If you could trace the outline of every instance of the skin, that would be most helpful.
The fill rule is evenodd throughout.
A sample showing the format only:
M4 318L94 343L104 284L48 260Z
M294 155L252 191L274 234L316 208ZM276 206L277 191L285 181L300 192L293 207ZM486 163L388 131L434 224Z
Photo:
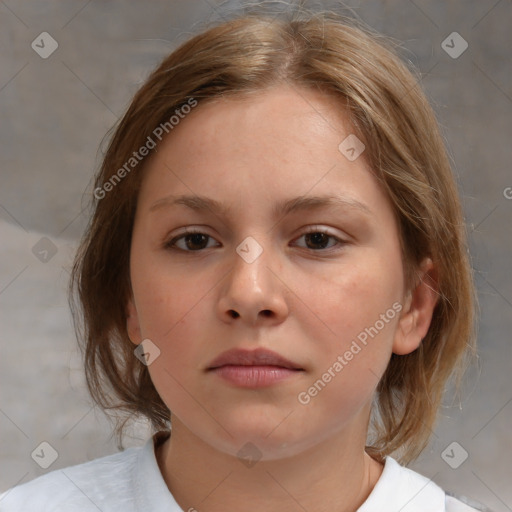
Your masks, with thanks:
M146 166L133 229L130 268L133 296L128 305L127 329L133 344L149 338L161 351L149 368L153 383L172 414L172 436L156 453L163 478L183 511L194 508L202 512L246 509L272 511L354 511L364 502L380 476L383 466L364 452L372 397L392 353L405 354L415 351L428 330L436 300L433 262L426 258L418 270L420 281L410 292L405 287L398 230L392 206L379 187L362 155L351 163L337 147L353 131L335 99L317 91L279 86L247 97L218 99L197 106L160 144ZM304 368L283 382L258 390L235 387L206 370L213 359L230 348L269 348ZM306 406L296 399L326 372L362 330L373 325L396 301L404 307ZM370 213L347 207L300 211L275 217L271 211L276 203L294 197L328 194L356 200L366 205ZM161 204L151 212L154 203L172 194L195 194L215 199L231 210L225 214L194 210L182 205ZM264 251L250 264L235 251L248 235L254 238ZM248 441L257 447L259 460L250 468L236 455ZM171 249L165 244L183 233L185 226L208 236L179 239ZM327 231L336 238L304 236L307 231Z

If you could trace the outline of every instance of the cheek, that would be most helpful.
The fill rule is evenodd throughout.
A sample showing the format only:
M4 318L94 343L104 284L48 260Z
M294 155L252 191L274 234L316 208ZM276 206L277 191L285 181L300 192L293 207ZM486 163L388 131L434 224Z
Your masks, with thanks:
M148 256L145 261L140 260L134 268L132 284L134 293L137 299L137 310L143 339L148 338L157 345L160 351L160 356L149 368L154 385L166 403L171 403L178 410L187 405L187 394L180 391L182 384L188 389L193 389L195 372L205 363L206 352L202 341L215 321L212 299L219 277L201 272L187 270L179 271L174 268L171 273L167 260L156 257L151 260Z
M194 327L187 320L196 313L196 311L207 298L208 291L211 287L200 273L188 273L185 268L183 272L177 271L169 272L168 266L157 258L151 259L147 258L132 267L132 285L137 304L137 309L143 337L163 341L167 339L177 330L186 325L190 328Z
M397 307L401 280L396 268L390 260L367 257L356 264L338 265L336 276L326 271L325 276L308 274L303 276L301 287L309 309L301 305L301 310L314 311L302 316L301 328L310 343L312 370L311 376L302 388L299 402L308 412L310 418L321 418L325 428L336 430L365 404L369 403L377 385L389 362L392 350L393 335L398 321Z
M207 308L209 285L199 276L188 276L182 273L175 273L171 276L163 272L157 272L153 266L153 271L139 274L140 278L137 283L133 283L134 293L137 298L137 309L143 338L148 338L158 346L161 355L148 367L154 385L165 403L173 410L180 412L190 409L190 396L185 390L194 390L194 378L202 360L204 359L202 346L194 340L201 340L204 335L205 327L212 323Z
M347 263L330 266L323 271L304 272L300 279L295 278L298 286L298 295L307 307L301 308L311 312L303 318L308 318L311 325L316 323L316 327L322 329L326 336L343 343L356 336L379 320L381 314L385 314L400 297L401 281L400 261L374 254L368 254L358 258L357 263L347 259ZM386 330L389 331L388 327L396 322L386 317ZM389 316L395 317L392 310Z

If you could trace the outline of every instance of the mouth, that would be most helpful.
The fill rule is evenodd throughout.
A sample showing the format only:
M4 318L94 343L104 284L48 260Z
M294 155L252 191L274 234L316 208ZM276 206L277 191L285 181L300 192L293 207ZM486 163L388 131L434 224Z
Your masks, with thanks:
M257 349L252 351L239 349L233 349L223 353L210 363L208 370L212 370L224 366L268 366L284 368L292 370L305 370L297 364L274 352L264 349Z
M256 388L269 386L290 378L305 371L301 366L274 352L264 349L257 349L252 351L237 349L232 349L222 354L211 362L207 370L215 374L236 387Z

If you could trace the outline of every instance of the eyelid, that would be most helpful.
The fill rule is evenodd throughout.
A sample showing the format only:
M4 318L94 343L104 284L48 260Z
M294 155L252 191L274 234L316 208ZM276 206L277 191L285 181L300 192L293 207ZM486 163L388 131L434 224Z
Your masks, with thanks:
M340 236L339 236L331 231L330 229L325 227L321 225L312 225L305 228L305 231L301 231L301 236L305 234L311 233L315 233L320 232L341 240Z

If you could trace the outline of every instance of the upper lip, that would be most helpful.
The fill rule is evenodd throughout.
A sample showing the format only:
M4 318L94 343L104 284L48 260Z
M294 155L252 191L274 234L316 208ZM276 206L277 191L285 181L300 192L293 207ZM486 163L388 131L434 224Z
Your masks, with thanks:
M227 365L248 366L275 366L299 370L303 369L297 364L270 350L260 348L253 350L233 349L226 351L221 354L210 363L208 369L212 369Z

